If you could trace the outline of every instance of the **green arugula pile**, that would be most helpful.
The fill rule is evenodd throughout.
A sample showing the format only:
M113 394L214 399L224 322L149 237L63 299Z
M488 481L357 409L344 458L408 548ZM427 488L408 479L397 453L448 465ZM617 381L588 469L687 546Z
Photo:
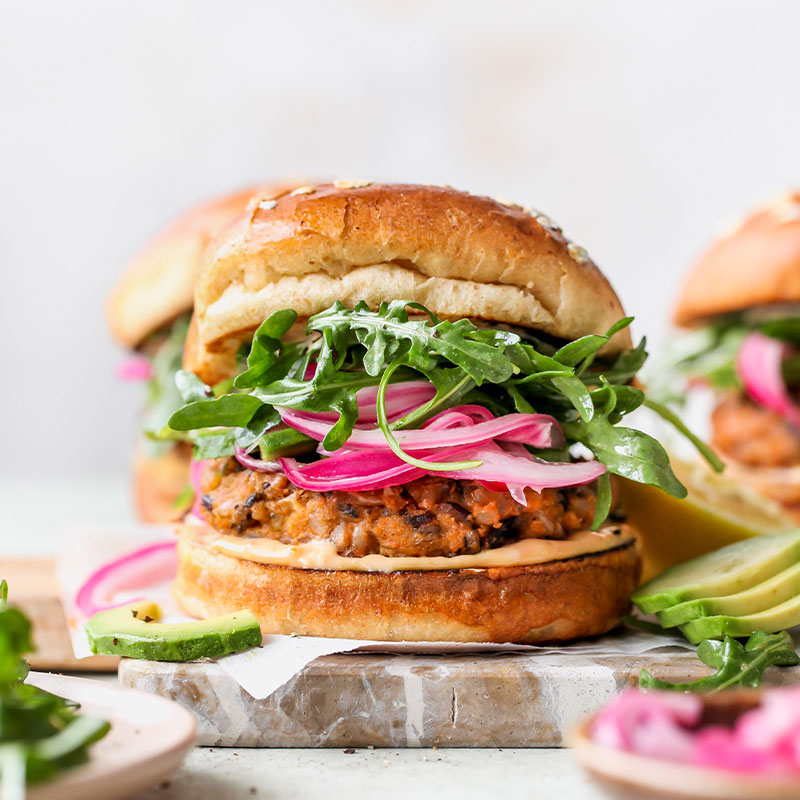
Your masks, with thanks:
M796 346L800 346L800 317L785 316L785 309L772 312L755 311L722 315L702 327L687 333L671 342L660 359L649 368L647 377L650 396L664 403L681 405L685 400L687 386L696 381L701 381L712 389L722 391L740 391L742 385L736 370L736 358L743 339L750 332L757 331ZM789 387L800 385L800 354L788 357L783 364L784 379Z
M296 431L281 426L277 406L312 412L335 410L340 416L322 443L328 452L344 446L358 417L356 391L367 386L378 386L377 419L390 445L401 459L414 463L395 440L392 430L419 427L438 412L463 403L480 404L499 416L515 412L551 414L561 423L568 445L563 450L533 451L538 457L560 462L570 459L569 447L583 445L614 474L658 487L675 496L684 498L686 490L673 474L665 449L648 434L618 424L628 414L644 404L674 423L718 471L722 466L710 450L692 435L671 411L649 400L631 381L646 359L645 341L609 360L599 352L613 335L628 326L633 318L622 319L607 332L561 343L522 329L478 327L467 319L442 320L417 302L393 301L372 312L363 302L350 309L338 303L309 319L305 338L300 341L283 340L298 317L292 309L275 312L256 330L243 370L229 386L210 388L189 372L178 372L176 382L186 404L170 417L169 426L174 431L194 431L195 459L231 456L236 445L249 452L258 446L263 459L313 450L317 443ZM384 398L388 384L422 377L433 383L437 394L427 403L391 425L387 423ZM599 479L595 528L606 519L612 502L608 474Z
M8 606L6 581L0 581L0 800L25 797L25 783L48 779L65 768L85 762L88 757L88 747L108 733L109 723L96 718L77 714L77 704L23 682L28 675L28 664L21 656L32 650L30 622L20 610Z
M705 640L697 647L697 656L704 664L717 670L715 674L688 683L671 683L653 678L646 670L642 670L639 679L639 688L711 693L737 687L759 687L765 668L773 665L782 666L795 666L800 662L791 638L786 631L772 634L757 630L744 644L729 635L722 640Z

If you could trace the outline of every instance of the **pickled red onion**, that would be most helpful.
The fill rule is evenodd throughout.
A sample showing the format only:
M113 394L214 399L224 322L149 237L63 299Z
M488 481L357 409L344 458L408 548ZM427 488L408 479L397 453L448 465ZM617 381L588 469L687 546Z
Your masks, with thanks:
M591 735L593 740L605 746L678 761L690 759L693 748L692 736L688 728L699 721L702 713L702 700L695 695L687 694L655 693L629 690L624 692L598 713L591 725Z
M493 440L523 443L540 448L559 447L563 445L563 435L557 421L550 415L513 413L496 419L483 409L490 419L465 425L462 421L472 407L460 406L438 414L422 429L397 431L393 434L402 447L410 452L422 449L426 450L470 444L474 445ZM313 414L280 407L279 412L284 422L307 436L322 441L334 424L320 419ZM355 428L346 442L348 448L390 449L382 430L375 428L369 429ZM437 421L443 422L453 423L436 425Z
M472 469L445 471L437 470L434 474L444 477L493 482L531 488L538 492L545 488L560 487L589 483L605 472L605 465L595 461L568 463L544 462L507 453L493 442L485 442L478 446L468 445L427 452L415 453L420 460L447 461L458 455L460 460L481 460L482 466ZM389 450L372 450L367 452L348 449L307 465L301 465L293 459L281 458L280 463L289 480L298 487L313 491L366 491L404 484L427 473L423 468L406 463Z
M736 368L748 395L757 403L776 412L796 428L800 428L800 410L793 402L787 391L782 372L782 363L791 351L790 345L758 332L753 332L744 337L737 356Z
M106 564L97 570L86 580L77 593L75 601L77 607L85 616L89 617L96 613L125 603L134 602L143 598L127 599L122 602L114 602L112 598L117 592L128 590L141 590L151 585L174 578L177 567L176 542L171 540L149 545Z
M235 445L235 457L238 462L252 471L264 473L272 473L281 471L280 464L276 461L266 461L257 459L251 456L240 446Z
M142 356L133 355L118 364L116 368L116 374L118 378L128 381L137 381L148 380L152 375L152 365L148 359Z
M743 713L730 725L704 724L703 702L698 695L668 692L645 692L630 690L623 693L597 714L590 727L591 739L603 746L662 759L737 772L770 775L800 773L800 690L793 688L766 690L761 694L761 704Z

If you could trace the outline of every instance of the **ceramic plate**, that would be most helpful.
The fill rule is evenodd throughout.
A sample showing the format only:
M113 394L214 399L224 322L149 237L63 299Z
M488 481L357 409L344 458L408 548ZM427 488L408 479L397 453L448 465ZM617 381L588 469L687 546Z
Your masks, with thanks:
M26 797L30 800L117 800L149 787L176 769L195 742L196 724L192 714L177 704L161 697L103 682L88 679L32 672L26 681L45 690L80 703L82 712L102 717L112 723L108 735L90 748L90 762L63 772L54 780L31 786Z
M669 798L680 798L700 800L787 800L800 797L800 780L794 778L768 779L762 776L755 776L656 759L599 745L590 739L588 732L592 720L587 720L568 737L568 746L572 747L579 762L596 777L601 779L604 787L611 795L628 800L651 800Z

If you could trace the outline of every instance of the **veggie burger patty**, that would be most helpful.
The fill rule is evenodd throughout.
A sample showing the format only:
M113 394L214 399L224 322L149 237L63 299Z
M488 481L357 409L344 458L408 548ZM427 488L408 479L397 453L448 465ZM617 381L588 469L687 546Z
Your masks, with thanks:
M318 540L331 540L340 555L354 557L376 554L388 556L451 556L475 553L521 539L536 538L563 539L573 532L591 527L597 496L593 484L560 489L545 489L540 493L526 490L527 508L518 503L506 492L496 493L473 481L427 476L400 486L361 492L334 491L321 493L296 488L282 473L266 474L245 469L233 458L217 460L205 469L201 482L201 513L206 522L220 532L249 537L265 537L289 544Z

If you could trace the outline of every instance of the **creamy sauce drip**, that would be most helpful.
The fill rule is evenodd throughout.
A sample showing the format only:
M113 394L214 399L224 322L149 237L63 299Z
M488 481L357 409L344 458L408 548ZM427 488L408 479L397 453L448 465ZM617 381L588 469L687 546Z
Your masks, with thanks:
M385 573L399 571L477 569L519 566L544 563L610 550L634 541L636 536L629 527L624 525L607 526L596 532L581 531L564 540L527 539L472 555L460 555L452 557L391 557L375 554L359 557L339 556L333 543L326 540L315 540L300 544L285 544L268 538L246 539L236 536L220 534L206 526L186 525L182 534L189 536L219 553L237 558L266 564L307 569L364 571Z

